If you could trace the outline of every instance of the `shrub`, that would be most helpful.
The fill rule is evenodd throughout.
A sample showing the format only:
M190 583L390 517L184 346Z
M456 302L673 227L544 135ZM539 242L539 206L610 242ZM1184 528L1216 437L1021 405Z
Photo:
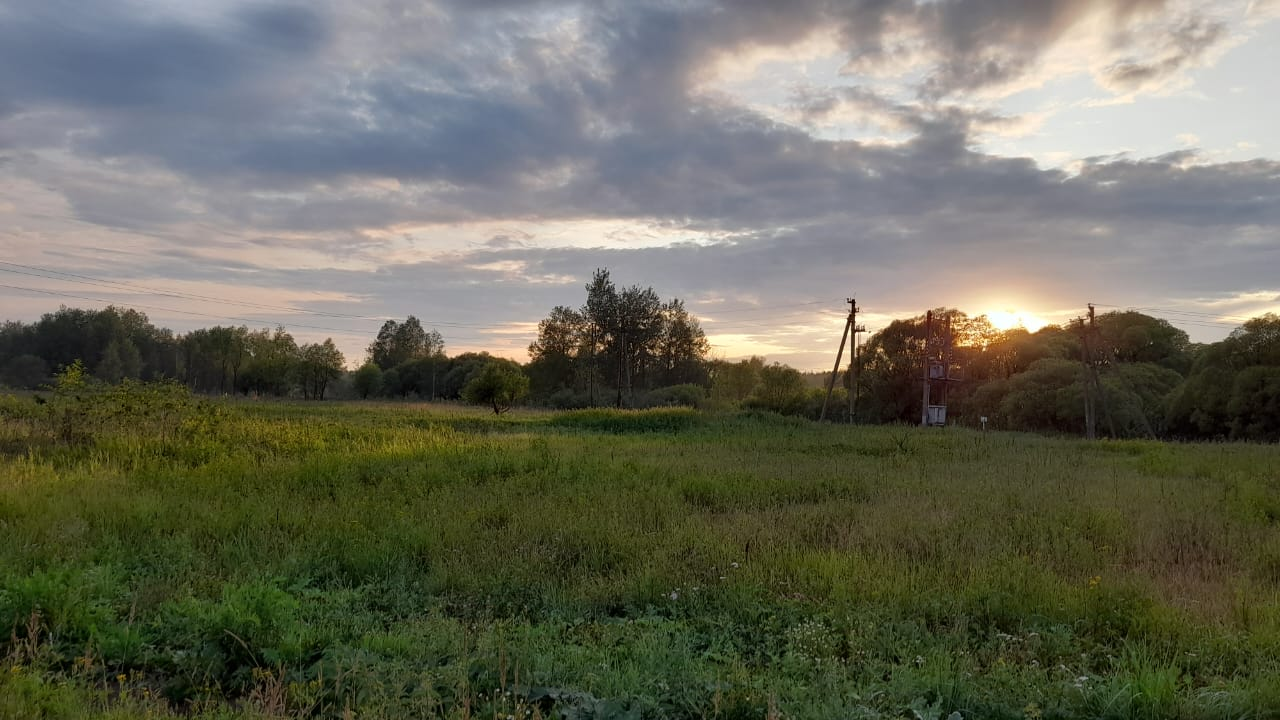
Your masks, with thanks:
M496 415L508 410L527 395L529 390L529 379L519 365L510 360L494 359L483 367L479 374L467 383L463 390L463 398L471 404L490 405Z

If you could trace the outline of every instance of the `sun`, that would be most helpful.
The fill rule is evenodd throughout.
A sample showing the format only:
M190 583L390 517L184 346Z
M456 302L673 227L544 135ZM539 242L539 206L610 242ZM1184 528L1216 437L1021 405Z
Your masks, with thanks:
M1005 331L1020 327L1034 333L1048 323L1044 319L1030 312L1010 309L989 311L985 313L992 326L1001 331Z

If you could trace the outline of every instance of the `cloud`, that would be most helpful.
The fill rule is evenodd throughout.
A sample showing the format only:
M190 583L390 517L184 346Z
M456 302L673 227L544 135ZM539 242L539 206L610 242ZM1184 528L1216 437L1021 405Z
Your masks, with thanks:
M206 25L165 16L155 8L112 0L88 5L66 0L50 0L38 3L11 3L5 10L4 23L0 25L0 81L18 104L44 100L107 110L150 109L217 111L220 104L235 97L249 99L262 73L272 74L282 65L311 55L324 45L329 29L324 18L302 6L241 7Z
M1114 62L1102 70L1100 81L1108 88L1121 93L1134 92L1160 85L1181 71L1196 64L1211 50L1220 44L1228 35L1225 22L1211 20L1198 16L1191 16L1172 27L1152 51L1148 59L1138 59L1128 58Z
M1016 0L578 3L497 1L424 4L398 2L171 6L108 0L99 3L13 2L0 6L0 172L14 193L0 247L93 269L122 268L141 277L236 278L257 288L315 288L367 299L370 314L437 316L473 324L529 322L554 304L578 302L578 286L595 267L614 267L624 282L653 283L664 294L802 301L856 287L896 310L924 303L902 278L925 257L948 259L933 288L959 296L996 281L1067 301L1089 288L1105 295L1142 272L1152 286L1182 283L1212 289L1245 278L1258 283L1280 223L1280 166L1273 160L1218 164L1193 153L1088 159L1073 173L979 150L983 137L1033 133L1044 112L1002 110L991 97L1094 67L1100 84L1125 94L1155 91L1214 58L1235 37L1229 24L1155 0ZM738 62L762 73L802 45L815 65L838 53L830 74L781 94L776 115L722 91L709 79ZM816 129L846 123L891 139L832 139ZM1215 251L1214 240L1247 236L1231 254ZM538 228L572 228L573 242ZM750 334L721 320L722 335ZM1083 49L1084 56L1060 67L1061 56ZM1115 270L1085 260L1104 255Z

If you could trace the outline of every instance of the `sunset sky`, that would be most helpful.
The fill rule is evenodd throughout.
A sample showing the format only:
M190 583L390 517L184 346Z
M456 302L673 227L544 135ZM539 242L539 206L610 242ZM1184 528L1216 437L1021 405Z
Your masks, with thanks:
M128 305L176 331L215 324L286 325L300 341L333 337L354 365L384 319L414 315L443 334L449 354L480 349L523 360L539 320L556 304L581 305L593 269L606 266L620 285L641 284L687 302L722 358L759 354L806 369L830 367L849 297L856 294L869 329L943 305L1029 325L1074 318L1091 301L1101 310L1142 307L1205 341L1220 339L1245 317L1280 307L1280 0L1181 2L1154 0L921 0L654 2L315 0L307 2L0 0L0 319L33 320L59 306Z

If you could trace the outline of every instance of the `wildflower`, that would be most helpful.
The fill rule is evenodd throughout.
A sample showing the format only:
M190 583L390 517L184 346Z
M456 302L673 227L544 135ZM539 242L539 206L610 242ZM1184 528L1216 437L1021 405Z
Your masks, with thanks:
M1101 581L1101 576L1094 576L1089 579L1088 584L1089 589L1096 589L1099 585Z

